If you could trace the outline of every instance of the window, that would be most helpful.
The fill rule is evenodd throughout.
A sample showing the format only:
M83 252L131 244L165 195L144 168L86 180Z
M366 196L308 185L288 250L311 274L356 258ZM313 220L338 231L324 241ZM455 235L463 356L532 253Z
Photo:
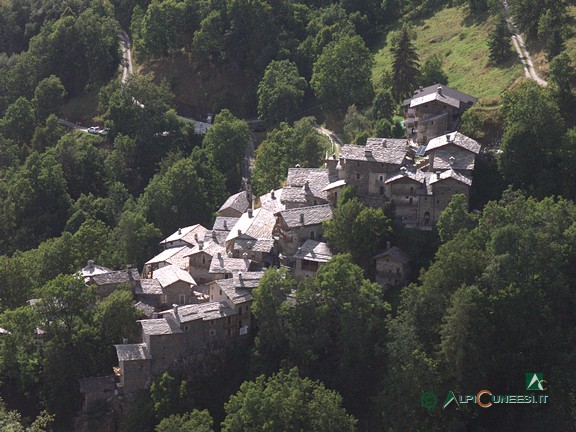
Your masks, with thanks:
M379 177L379 181L383 182L381 181L383 181L383 177L381 174Z
M409 199L409 204L412 205L413 203L413 199L411 196Z
M410 187L410 194L413 195L414 193L414 187Z
M356 175L356 179L359 180L360 178L360 174L357 173Z
M209 336L214 336L216 335L216 331L213 329L214 330L210 330L209 334L211 335Z
M239 315L242 315L242 307L239 307Z
M358 160L357 162L357 166L360 166L360 162Z
M190 330L189 326L184 326L183 330L186 332L188 332Z
M161 297L161 303L163 304L167 304L167 296L166 294L162 294Z
M202 259L202 263L205 264L205 257L203 254Z
M220 288L219 293L219 295L222 296L222 291Z
M314 240L315 238L315 232L313 229L310 233L310 239Z
M184 305L182 304L186 304L186 295L184 294L180 294L179 297L179 304Z
M302 263L302 270L309 271L317 271L318 267L318 262L305 260L303 258Z
M384 186L380 186L380 192L379 190L380 195L384 195Z

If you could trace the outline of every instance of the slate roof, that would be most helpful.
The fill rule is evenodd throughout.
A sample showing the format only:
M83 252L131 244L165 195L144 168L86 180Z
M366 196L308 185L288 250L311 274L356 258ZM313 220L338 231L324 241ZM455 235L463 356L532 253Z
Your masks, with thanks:
M188 264L188 260L184 258L189 255L189 253L193 248L186 246L171 248L165 250L151 259L144 264L148 265L153 264L168 263L176 266L180 268L185 269Z
M151 359L151 356L145 343L139 344L128 344L114 345L116 349L117 355L119 361L125 361L142 360Z
M336 188L345 186L346 184L346 180L342 179L331 183L325 187L324 186L323 191L328 191Z
M327 262L332 258L332 254L326 243L317 241L316 240L308 239L304 243L297 251L294 255L294 259L304 259L310 261L323 262Z
M239 314L238 311L234 308L229 307L225 302L207 302L209 303L204 303L181 306L177 308L178 321L181 323L191 322L197 320L211 320ZM168 321L173 322L174 318L174 309L171 309L161 312L161 316L169 316Z
M323 168L289 168L286 183L286 187L297 188L304 188L307 182L311 194L316 197L326 200L328 195L322 190L333 181L337 180L337 177L331 177L327 169ZM282 201L293 201L288 199L284 191L282 194Z
M263 208L252 210L252 216L247 212L242 215L234 227L227 236L226 241L234 240L239 237L249 237L255 239L272 239L272 233L275 223L275 218L273 213Z
M191 285L196 285L196 283L192 276L187 272L175 266L171 265L168 265L153 271L153 278L157 279L162 288L165 288L179 281L182 281Z
M456 151L452 148L439 148L434 151L434 163L433 161L434 170L445 170L449 169L460 170L474 170L475 164L475 154L467 151Z
M95 275L107 273L114 271L110 269L99 265L94 264L93 260L89 260L84 268L81 269L81 273L85 280L90 277Z
M427 87L420 90L415 90L413 97L404 101L404 106L410 105L412 100L415 98L420 98L424 96L432 94L437 93L438 87L442 88L441 92L445 95L452 98L456 99L461 102L467 104L472 104L476 102L477 98L462 92L438 83Z
M445 134L430 140L426 148L426 154L432 150L451 145L454 145L469 151L475 154L479 153L481 149L481 145L476 141L466 136L459 132L450 132L452 133Z
M155 307L147 303L140 301L136 303L135 303L134 307L144 314L145 317L150 318L152 317L155 310Z
M140 276L136 268L131 268L129 269L120 270L116 271L112 271L108 273L97 274L91 277L90 279L94 284L99 286L104 285L127 283L140 280Z
M94 377L83 378L79 379L80 388L80 392L84 394L86 393L105 392L110 392L114 391L116 387L115 377L113 374L108 376Z
M240 272L247 272L252 261L248 259L227 257L224 253L219 257L216 255L212 257L210 266L209 273L214 273L218 274Z
M410 260L408 256L398 247L396 246L392 246L392 247L385 251L378 254L373 258L376 259L386 256L389 256L394 259L400 262L405 264L409 262Z
M254 300L250 290L244 288L240 288L236 287L234 281L231 279L224 279L218 281L218 285L234 305L236 305Z
M372 137L367 139L366 147L370 148L374 146L384 147L389 148L397 148L402 149L406 148L407 144L407 140L404 138L386 138Z
M423 96L417 95L413 97L410 103L411 108L425 104L434 101L439 101L440 103L452 106L456 108L460 108L460 101L456 98L447 95L442 91L438 93L438 89L436 92L424 95Z
M432 175L429 183L432 184L451 178L455 180L465 184L469 186L472 184L472 179L465 175L451 169L438 174L434 174Z
M165 239L160 242L160 245L164 245L169 243L179 241L177 240L183 241L193 246L197 244L196 235L200 236L204 232L208 229L199 224L188 226L189 227L180 228L174 233Z
M214 224L212 229L218 231L224 231L228 232L232 229L239 219L240 218L232 217L228 217L218 216L215 220Z
M135 287L135 295L162 295L162 287L159 281L155 277L150 279L141 279L139 283Z
M389 184L401 180L409 179L419 183L424 183L426 177L424 173L420 170L415 169L407 167L405 171L399 171L395 173L386 179L385 184Z
M240 214L244 213L252 204L248 202L247 195L247 191L242 191L229 197L225 202L220 208L217 213L219 213L227 209L232 209L236 211Z
M328 203L323 205L319 205L292 209L280 212L280 216L284 221L288 227L292 228L321 224L323 221L332 219L332 207ZM303 214L303 224L301 220Z
M405 144L404 148L396 146L396 144L392 147L387 147L386 143L388 139L386 140L370 146L366 145L366 146L347 144L341 147L340 156L346 160L385 163L395 165L401 165L404 161L406 157L408 149L407 141L403 140Z
M249 251L259 252L264 253L270 253L274 246L274 239L257 239L255 240L238 238L234 240L234 250Z
M182 331L176 322L165 318L158 318L154 319L140 320L143 329L143 333L149 335L160 335L175 334L182 333Z
M282 204L284 208L286 207L284 203L306 203L306 195L304 190L300 187L284 187L282 194Z
M272 212L272 213L276 213L285 209L285 206L282 201L283 197L284 189L279 189L266 194L261 196L260 201L261 207L266 209Z
M220 235L217 234L217 241L210 240L211 237L204 242L197 246L196 246L185 255L190 256L202 253L205 253L212 257L217 255L218 251L222 254L226 253L225 242L225 237L222 239ZM223 233L223 236L227 236L229 232L223 231L222 231L216 233Z
M247 272L237 273L233 274L233 280L236 287L241 288L256 288L259 284L260 281L264 275L264 271Z

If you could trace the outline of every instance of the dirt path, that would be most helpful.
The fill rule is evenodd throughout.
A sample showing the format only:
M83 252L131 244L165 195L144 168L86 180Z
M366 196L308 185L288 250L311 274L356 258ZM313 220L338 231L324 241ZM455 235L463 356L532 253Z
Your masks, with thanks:
M512 43L520 59L524 69L524 73L527 78L536 81L541 86L547 86L547 82L539 76L533 65L532 59L526 47L523 39L518 30L515 26L509 13L508 6L508 0L503 1L507 17L506 19L508 24L509 29L512 34Z
M133 71L132 57L131 52L131 45L129 37L127 33L123 30L120 30L119 36L122 52L123 57L122 62L122 78L121 82L124 84L127 80L129 75L131 75Z

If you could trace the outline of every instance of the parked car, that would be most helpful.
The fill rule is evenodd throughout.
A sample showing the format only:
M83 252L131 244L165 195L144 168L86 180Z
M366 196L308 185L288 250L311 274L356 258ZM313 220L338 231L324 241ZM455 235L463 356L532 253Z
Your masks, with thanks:
M101 130L100 127L96 126L93 126L88 128L88 133L95 134L99 134Z
M104 136L108 135L109 129L107 128L103 128L105 129L100 129L98 132L98 133L100 136Z

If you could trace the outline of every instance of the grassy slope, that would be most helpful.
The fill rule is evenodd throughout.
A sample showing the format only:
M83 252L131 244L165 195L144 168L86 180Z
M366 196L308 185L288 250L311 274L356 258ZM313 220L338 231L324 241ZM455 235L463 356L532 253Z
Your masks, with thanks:
M468 16L468 9L464 7L445 8L429 18L412 23L416 34L415 44L422 63L428 58L436 54L440 55L443 60L443 68L449 79L448 85L452 87L478 97L480 104L490 105L499 102L501 93L513 86L516 81L522 79L522 71L520 63L515 57L501 67L495 67L489 63L487 38L493 25L491 20L487 15L483 15L472 21ZM377 87L384 71L391 69L391 57L389 49L391 36L389 33L385 46L376 53L376 61L373 73L373 80Z

